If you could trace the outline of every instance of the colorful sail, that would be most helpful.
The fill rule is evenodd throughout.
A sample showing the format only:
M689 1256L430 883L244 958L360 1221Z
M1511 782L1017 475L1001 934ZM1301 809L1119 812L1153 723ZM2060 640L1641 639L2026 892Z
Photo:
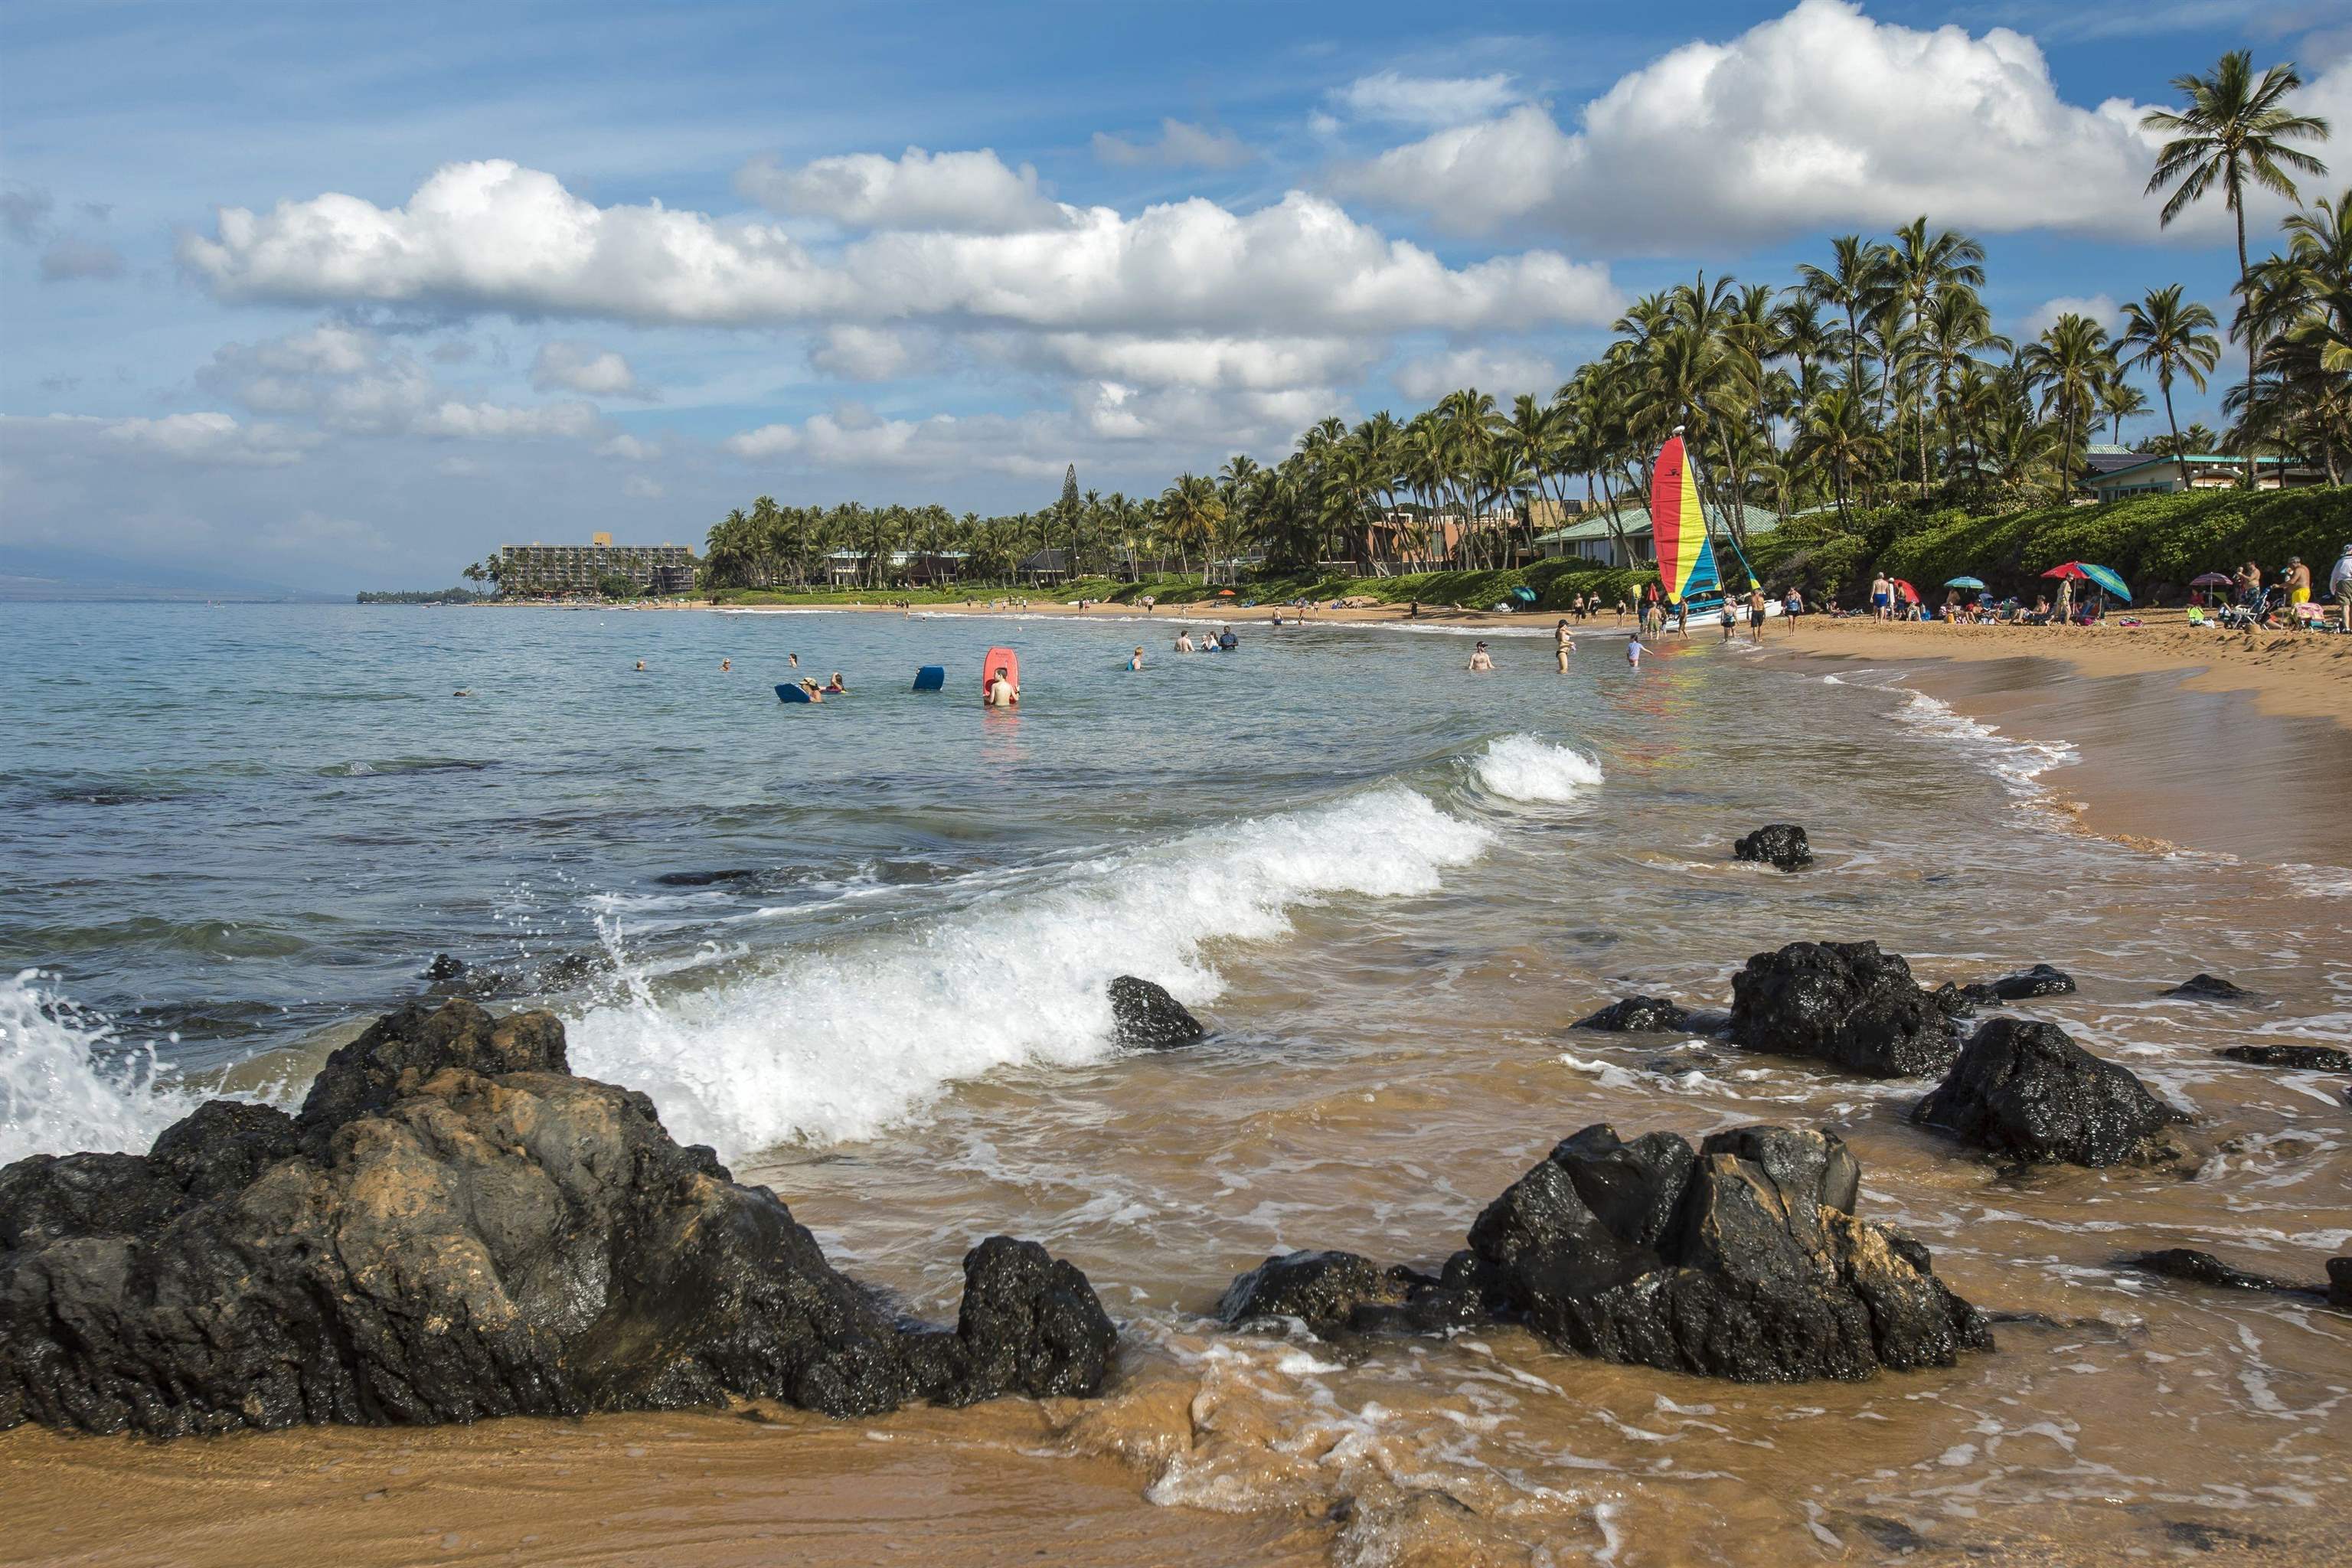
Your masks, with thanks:
M1700 503L1696 473L1686 458L1684 438L1678 431L1663 445L1656 460L1652 490L1652 521L1654 550L1660 576L1668 598L1679 600L1692 593L1704 558L1711 563L1706 525Z

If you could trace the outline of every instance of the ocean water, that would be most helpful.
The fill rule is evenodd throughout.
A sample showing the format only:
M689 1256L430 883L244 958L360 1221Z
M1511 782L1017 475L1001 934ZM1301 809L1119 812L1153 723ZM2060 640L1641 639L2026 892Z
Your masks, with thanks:
M19 665L0 700L0 1154L139 1146L208 1092L296 1098L319 1058L456 956L497 1002L560 1011L580 1070L646 1089L672 1130L779 1191L841 1262L929 1312L951 1312L963 1247L997 1230L1037 1237L1086 1268L1127 1333L1118 1388L1056 1438L1069 1452L1118 1455L1154 1503L1231 1512L1330 1510L1333 1556L1373 1564L1468 1542L1463 1560L1789 1563L1930 1545L2124 1557L2224 1528L2291 1543L2343 1526L2352 1331L2305 1299L2193 1291L2114 1268L2118 1252L2190 1244L2305 1279L2352 1242L2344 1081L2218 1060L2219 1046L2352 1034L2352 908L2331 868L2209 860L2089 837L2063 806L2070 747L2015 741L1875 670L1819 673L1698 634L1628 669L1613 636L1590 636L1561 677L1541 627L1491 634L1498 672L1467 673L1468 638L1433 628L1244 626L1235 654L1171 655L1181 620L331 607L11 605ZM1512 1331L1345 1347L1216 1331L1204 1317L1232 1274L1287 1247L1332 1245L1424 1266L1445 1257L1481 1206L1558 1139L1593 1121L1686 1134L1768 1119L1835 1128L1864 1161L1865 1211L1923 1236L1955 1287L1987 1308L2032 1315L1957 1370L1835 1387L1738 1388L1575 1361ZM1868 1082L1699 1041L1579 1034L1574 1019L1633 990L1720 1005L1747 955L1798 938L1878 939L1932 984L2055 962L2083 986L2035 1007L2200 1118L2197 1169L2004 1175L1904 1120L1923 1085ZM1212 1026L1210 1043L1161 1056L1118 1048L1103 986L1122 972L1164 983ZM1793 878L1729 859L1732 837L1783 819L1808 826L1821 864ZM978 660L996 642L1022 652L1024 709L980 709ZM2253 1006L2217 1009L2155 994L2200 968L2255 988ZM774 681L841 670L853 693L814 708L779 705ZM907 689L926 663L949 667L945 694Z

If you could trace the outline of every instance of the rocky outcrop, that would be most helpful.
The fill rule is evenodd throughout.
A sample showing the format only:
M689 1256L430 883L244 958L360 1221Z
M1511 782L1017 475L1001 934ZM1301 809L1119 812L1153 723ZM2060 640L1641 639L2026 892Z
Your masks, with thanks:
M1906 960L1868 942L1799 942L1751 957L1734 980L1729 1037L1748 1048L1818 1058L1868 1077L1917 1077L1944 1070L1959 1050L1945 1002L1916 983Z
M2029 970L1985 983L1972 984L1959 987L1960 994L1973 1004L1982 1005L2074 993L2078 987L2071 975L2046 963L2036 963Z
M1770 824L1734 841L1734 856L1740 860L1770 864L1784 871L1793 871L1811 865L1813 859L1803 826L1792 824Z
M2322 1283L2306 1283L2241 1269L2207 1252L2188 1248L2169 1248L2125 1256L2116 1259L2116 1266L2214 1288L2321 1298L2336 1308L2352 1310L2352 1257L2330 1258L2326 1266L2328 1279Z
M962 1311L953 1331L910 1326L827 1263L815 1241L769 1189L736 1184L709 1148L677 1146L644 1095L570 1074L561 1024L548 1013L498 1018L461 999L391 1015L327 1060L298 1116L255 1105L212 1102L163 1134L148 1155L37 1156L0 1170L0 1427L29 1419L61 1427L171 1436L313 1422L411 1424L714 1404L730 1394L772 1398L835 1415L872 1415L919 1398L959 1405L1003 1394L1090 1394L1106 1380L1116 1332L1082 1274L1032 1244L994 1237L966 1254Z
M2200 972L2187 981L2159 993L2163 996L2211 1001L2242 1001L2253 999L2255 994L2226 979Z
M1915 1107L1911 1118L2013 1162L2065 1163L2094 1167L2173 1157L2179 1152L2164 1134L2183 1118L2157 1100L2129 1070L2093 1057L2053 1024L1999 1017L1980 1026L1942 1083Z
M1190 1045L1202 1038L1206 1031L1195 1017L1162 986L1139 977L1121 974L1108 983L1108 994L1119 1042L1140 1048L1160 1049Z
M2223 1058L2247 1064L2328 1072L2352 1072L2352 1052L2318 1046L2273 1044L2227 1047L2216 1053Z
M1680 1136L1656 1131L1627 1142L1603 1124L1569 1137L1483 1212L1440 1278L1381 1268L1351 1254L1291 1254L1239 1278L1224 1298L1229 1321L1272 1314L1297 1317L1320 1330L1443 1325L1447 1312L1521 1323L1559 1347L1601 1359L1753 1382L1866 1377L1879 1369L1951 1365L1962 1351L1992 1348L1985 1318L1936 1279L1927 1249L1908 1236L1854 1215L1861 1170L1839 1139L1821 1132L1762 1125L1714 1133L1696 1151Z

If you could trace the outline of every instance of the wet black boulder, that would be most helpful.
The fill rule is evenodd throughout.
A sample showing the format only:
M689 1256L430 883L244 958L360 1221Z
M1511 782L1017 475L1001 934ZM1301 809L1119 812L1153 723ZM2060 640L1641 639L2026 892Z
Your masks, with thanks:
M1575 1027L1613 1032L1679 1032L1688 1029L1692 1015L1670 999L1637 994L1619 1000L1578 1021Z
M1127 1046L1155 1049L1180 1047L1198 1042L1206 1033L1202 1024L1162 986L1137 976L1121 975L1110 980L1108 989L1118 1040Z
M1216 1315L1229 1326L1292 1318L1324 1337L1395 1330L1433 1332L1477 1321L1479 1302L1474 1291L1402 1266L1381 1266L1358 1255L1341 1251L1302 1250L1270 1258L1232 1281L1219 1302Z
M1811 865L1813 859L1803 826L1792 824L1771 824L1757 829L1735 841L1734 856L1740 860L1770 864L1784 871L1793 871Z
M963 1311L953 1331L909 1326L827 1262L814 1240L769 1189L736 1184L709 1148L676 1144L643 1094L570 1074L560 1021L543 1012L496 1019L468 1001L394 1013L328 1059L299 1115L225 1101L206 1105L163 1134L150 1153L35 1157L0 1170L0 1427L31 1420L59 1427L166 1436L316 1423L409 1424L710 1405L732 1394L773 1398L839 1416L876 1414L917 1398L959 1405L1003 1394L1093 1394L1107 1377L1115 1331L1082 1275L1030 1244L992 1237L966 1255Z
M2077 986L2071 975L2045 963L2034 964L2031 969L1986 983L1974 983L1958 988L1962 996L1981 1006L2076 992Z
M1750 1049L1815 1058L1860 1074L1878 1078L1920 1076L1942 1071L1958 1052L1958 1042L1950 1024L1949 1002L1918 985L1901 955L1882 952L1874 942L1795 942L1772 952L1753 955L1734 980L1729 1037Z
M2352 1310L2352 1257L2329 1258L2326 1264L2327 1279L2323 1282L2308 1283L2242 1269L2210 1253L2189 1248L2168 1248L2117 1258L2116 1266L2213 1288L2318 1298L2336 1308Z
M1744 1127L1711 1135L1696 1152L1681 1137L1658 1131L1625 1142L1607 1125L1591 1126L1563 1142L1482 1214L1470 1233L1475 1279L1490 1313L1518 1321L1561 1348L1606 1360L1752 1382L1864 1378L1879 1369L1952 1365L1961 1352L1992 1347L1984 1316L1936 1279L1927 1249L1909 1237L1853 1215L1861 1171L1843 1142L1829 1133L1772 1126Z
M2328 1072L2352 1072L2352 1052L2319 1046L2272 1044L2227 1047L2217 1053L2223 1058L2247 1064Z
M1943 1081L1914 1108L1911 1118L2009 1160L2030 1163L2065 1163L2095 1167L2163 1157L2173 1152L2162 1134L2183 1118L2157 1100L2129 1070L2094 1057L2053 1024L1998 1017L1979 1026Z
M2158 994L2165 996L2196 1000L2222 1001L2243 1001L2252 999L2255 994L2226 979L2200 972L2189 980Z

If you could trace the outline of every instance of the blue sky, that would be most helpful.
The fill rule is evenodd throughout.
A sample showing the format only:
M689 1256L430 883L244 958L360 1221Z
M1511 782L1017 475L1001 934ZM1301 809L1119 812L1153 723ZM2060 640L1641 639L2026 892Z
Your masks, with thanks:
M1780 283L1832 232L1879 232L1918 211L1985 239L2000 324L2030 331L2062 300L2095 310L2177 280L2225 313L2231 261L2219 213L2159 236L2136 114L2230 47L2301 63L2309 106L2352 130L2352 0L1726 5L415 5L16 4L0 14L0 544L162 565L207 563L312 590L441 584L499 543L615 535L698 542L712 520L763 490L789 502L930 500L986 513L1043 505L1072 461L1087 487L1144 492L1240 449L1270 459L1320 415L1412 410L1450 384L1543 392L1595 349L1624 300L1702 268Z

